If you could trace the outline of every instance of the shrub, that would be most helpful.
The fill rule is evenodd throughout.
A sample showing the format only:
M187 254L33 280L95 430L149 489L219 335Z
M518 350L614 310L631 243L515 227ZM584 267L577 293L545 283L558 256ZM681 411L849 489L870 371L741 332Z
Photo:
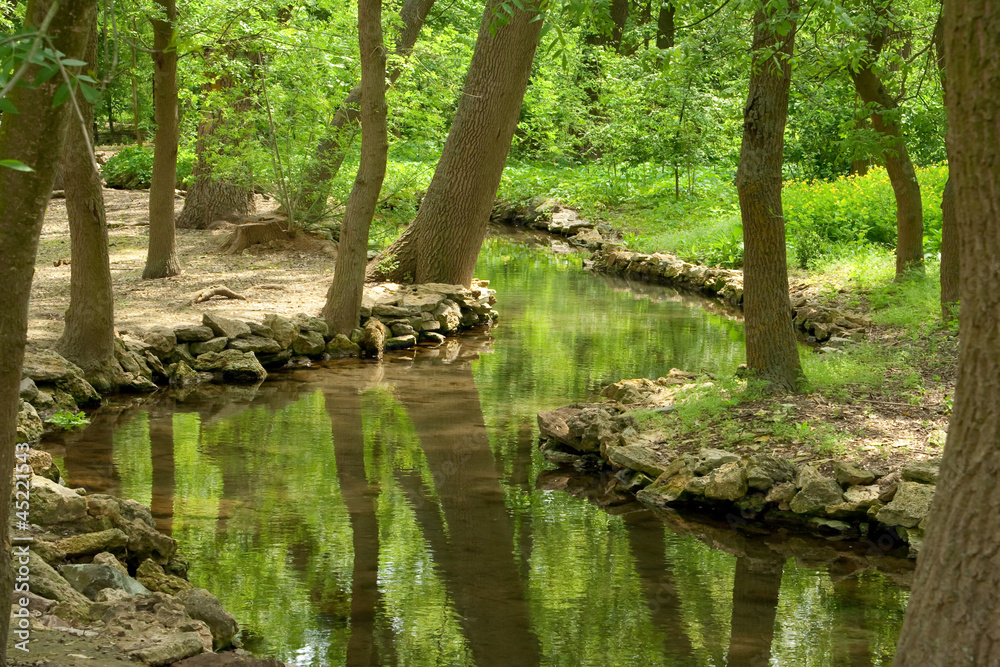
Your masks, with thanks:
M129 146L119 151L109 159L102 169L102 175L105 180L107 187L125 189L144 189L150 187L152 175L153 155L152 146ZM195 159L194 154L190 151L181 149L178 154L177 167L177 188L183 188L189 183Z

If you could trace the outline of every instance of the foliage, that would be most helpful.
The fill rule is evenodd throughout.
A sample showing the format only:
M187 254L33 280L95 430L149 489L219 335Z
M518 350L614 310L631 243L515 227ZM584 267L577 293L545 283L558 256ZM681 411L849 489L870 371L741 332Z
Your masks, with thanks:
M91 422L83 412L74 413L66 410L61 410L50 416L44 421L65 430L72 430L79 427L85 426Z
M102 169L102 175L107 186L112 188L133 189L149 188L152 176L153 160L153 151L151 146L127 146L110 157ZM190 183L195 158L191 150L181 149L178 154L177 169L177 188L186 188Z

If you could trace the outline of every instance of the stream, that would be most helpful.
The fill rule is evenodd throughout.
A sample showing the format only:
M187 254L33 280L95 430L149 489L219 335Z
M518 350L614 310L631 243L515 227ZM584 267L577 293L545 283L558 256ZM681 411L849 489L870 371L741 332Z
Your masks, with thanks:
M190 563L191 583L209 589L239 621L245 648L301 666L368 665L890 665L908 594L911 564L879 557L877 550L810 537L754 531L722 518L653 513L634 503L608 499L609 478L554 467L538 453L536 412L594 398L603 386L623 378L664 376L672 368L730 375L743 360L742 323L702 300L659 287L630 288L624 282L582 270L582 260L495 238L486 242L476 274L497 290L500 321L490 332L471 332L437 347L387 355L385 362L345 360L273 375L257 389L209 387L184 399L114 403L95 412L88 428L45 441L71 485L121 495L151 506L160 528L177 539Z

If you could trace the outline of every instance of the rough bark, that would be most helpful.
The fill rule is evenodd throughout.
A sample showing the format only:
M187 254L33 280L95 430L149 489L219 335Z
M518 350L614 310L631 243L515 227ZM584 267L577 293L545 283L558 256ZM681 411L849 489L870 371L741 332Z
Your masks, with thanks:
M334 276L321 313L333 332L348 335L358 326L364 285L369 230L386 170L388 145L385 94L385 66L386 56L381 27L381 0L359 0L358 18L362 76L361 114L362 130L362 147L359 169L346 208L341 227L340 241Z
M611 33L611 44L618 53L622 53L622 40L629 13L629 0L611 0L610 9L610 13L612 22Z
M83 117L70 122L62 159L66 202L70 230L72 255L69 306L66 311L64 329L56 347L62 355L82 368L89 382L103 393L115 391L122 381L123 372L114 355L114 309L108 247L108 236L101 178L94 165L92 154L88 147L87 134L92 139L94 112L93 106L78 94L77 99ZM97 34L95 21L84 60L96 69L97 55Z
M775 389L794 390L802 376L792 319L788 289L785 226L781 199L783 136L787 115L791 58L796 27L795 22L779 44L763 12L756 13L749 92L744 114L744 129L736 183L741 211L745 252L744 263L744 306L747 364L750 374L773 385ZM788 4L791 17L797 12L798 3L793 1Z
M16 438L15 424L19 405L19 387L26 338L29 295L35 260L45 209L51 193L57 164L62 152L70 106L65 104L52 109L52 97L59 83L57 78L36 87L15 87L7 98L19 110L18 114L4 113L0 124L0 158L18 160L35 171L25 172L0 167L0 245L0 275L4 288L0 294L0 391L0 470L6 471L0 477L0 516L9 517ZM96 11L96 0L78 0L61 3L49 27L56 48L71 58L82 59ZM0 521L0 601L10 601L13 582L9 527L7 519ZM53 3L45 0L32 0L27 5L24 24L28 26L39 26ZM0 614L0 637L8 637L10 613ZM0 665L6 664L7 640L0 647ZM26 74L25 81L32 81L38 68L32 67Z
M675 20L676 8L671 0L665 0L661 6L658 15L657 25L656 44L657 48L663 49L672 48L675 43Z
M1000 322L1000 163L995 159L1000 142L1000 99L995 92L1000 89L1000 6L987 0L957 0L945 3L945 48L948 60L946 103L949 126L948 155L954 190L959 236L961 307L961 344L958 381L951 421L940 474L895 659L896 665L994 665L1000 652L1000 641L996 613L1000 606L1000 539L996 518L1000 512Z
M437 168L416 217L400 238L369 265L369 276L393 279L470 285L479 251L487 230L490 214L519 114L542 24L534 9L517 10L509 23L490 35L497 1L490 0L487 4L463 92ZM383 271L378 268L383 257L391 257L397 266L393 271Z
M181 270L176 250L174 206L178 144L177 53L170 43L173 24L176 18L176 0L156 0L156 4L163 10L166 20L152 19L154 38L154 47L152 55L154 63L154 102L156 125L153 167L149 199L149 249L142 279L163 278L179 274Z
M737 558L734 580L730 643L727 656L727 664L731 667L768 667L769 662L784 562L779 558L768 560L747 556Z
M960 254L959 249L957 215L952 180L949 176L944 189L941 203L942 213L942 225L940 271L940 280L942 319L947 321L957 317L960 297Z
M337 175L345 157L346 151L354 137L354 130L360 119L358 104L361 98L361 83L351 90L338 109L324 139L318 144L314 165L305 173L303 188L296 218L306 222L317 220L325 214L330 191L330 181ZM396 40L395 55L400 61L408 57L413 48L423 23L435 0L405 0L400 12L403 28ZM391 86L402 74L402 67L399 63L387 71L387 83Z
M888 92L873 69L871 62L863 62L857 66L849 68L849 73L857 91L864 102L875 105L882 110L871 114L873 128L887 139L888 146L883 153L884 163L895 195L897 232L896 265L896 278L901 278L909 271L922 269L923 263L923 226L921 194L914 168L907 151L898 121L897 103ZM880 36L869 39L870 50L875 57L881 50L884 38Z
M219 252L236 255L240 254L251 245L264 244L289 238L291 234L286 230L284 220L276 218L257 222L251 222L239 225L225 241L220 245Z

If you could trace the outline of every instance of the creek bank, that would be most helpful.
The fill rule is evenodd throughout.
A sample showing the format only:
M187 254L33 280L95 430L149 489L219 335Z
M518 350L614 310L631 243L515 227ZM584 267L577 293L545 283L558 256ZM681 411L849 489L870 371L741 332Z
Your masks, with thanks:
M441 345L447 337L465 329L492 324L497 319L495 291L488 288L488 281L474 281L472 287L440 284L405 285L388 283L366 287L361 307L361 324L350 336L332 335L323 319L302 313L290 318L270 312L259 322L227 318L210 311L203 313L201 322L170 327L157 325L122 333L115 341L115 357L124 372L120 390L137 393L150 392L166 384L182 398L203 383L259 385L267 376L268 369L308 366L313 360L362 355L381 356L383 350L405 350L419 345ZM101 395L87 380L82 369L50 350L27 351L23 365L16 442L37 444L49 419L61 412L77 413L79 409L100 405ZM381 322L381 327L366 326L369 322Z
M642 253L629 250L623 246L620 234L609 225L594 223L580 217L577 211L548 198L536 198L524 207L502 202L495 207L492 219L495 223L541 230L567 238L569 245L557 242L552 244L553 252L570 252L572 246L592 253L584 266L595 271L621 276L627 279L661 284L717 299L732 307L743 308L743 271L692 264L668 253ZM865 316L846 313L815 302L809 298L807 286L799 285L790 288L791 314L794 325L810 342L823 344L819 351L833 353L855 341L863 340L872 321Z
M25 571L30 590L15 590L12 609L12 636L21 641L27 639L32 658L45 658L48 653L34 649L33 636L57 631L90 641L87 651L107 655L108 651L143 665L172 665L201 654L227 650L229 654L184 664L281 665L277 661L255 659L239 649L237 622L207 590L195 588L187 579L188 563L179 552L177 541L157 530L149 508L134 501L67 488L59 483L59 472L48 452L19 447L16 474L20 483L30 482L30 499L27 509L16 507L14 536L15 567ZM45 664L66 664L59 660Z
M750 436L741 451L704 448L688 451L658 437L663 435L643 425L642 414L673 412L676 387L696 381L696 375L674 369L666 378L627 380L608 386L602 393L609 400L599 403L578 403L538 414L542 452L553 462L585 468L606 466L615 472L615 485L650 508L698 507L746 521L800 529L837 539L865 540L885 546L884 551L905 544L909 558L918 556L938 474L938 460L911 460L890 469L865 466L842 458L802 460L761 451L761 439Z

